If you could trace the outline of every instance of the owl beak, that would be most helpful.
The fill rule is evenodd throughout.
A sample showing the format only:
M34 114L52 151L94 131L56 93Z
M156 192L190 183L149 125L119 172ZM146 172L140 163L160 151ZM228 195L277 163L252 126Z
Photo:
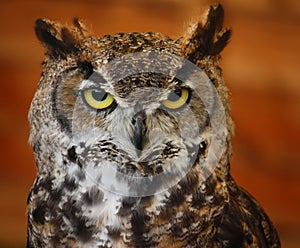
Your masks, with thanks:
M136 113L133 118L132 120L133 128L133 138L132 140L134 145L137 150L137 152L138 156L139 156L143 148L143 140L145 132L145 125L146 115L144 111L139 111L141 112Z

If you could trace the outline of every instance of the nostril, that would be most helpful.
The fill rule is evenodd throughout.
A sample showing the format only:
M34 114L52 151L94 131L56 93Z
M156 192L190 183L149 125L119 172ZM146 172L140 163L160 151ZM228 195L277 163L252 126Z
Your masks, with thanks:
M133 125L136 124L137 121L145 123L146 117L145 111L143 110L138 112L133 116L132 123Z

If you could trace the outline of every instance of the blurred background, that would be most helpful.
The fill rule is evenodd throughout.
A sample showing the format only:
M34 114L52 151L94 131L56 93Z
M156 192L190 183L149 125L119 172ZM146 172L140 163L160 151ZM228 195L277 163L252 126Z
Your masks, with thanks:
M232 111L236 126L236 134L234 140L234 155L232 159L232 173L237 182L245 188L258 199L276 226L282 239L282 247L300 247L300 90L300 0L228 0L223 3L226 13L225 24L233 29L233 35L230 43L224 52L222 64L226 82L232 94ZM137 31L158 31L175 38L182 34L190 19L194 19L203 12L208 1L194 0L87 0L83 1L75 0L26 0L0 0L0 71L1 79L0 102L0 137L1 141L0 178L0 247L25 247L26 233L26 198L35 177L35 165L32 150L27 141L29 133L29 125L27 121L27 113L40 77L44 50L35 37L33 28L35 20L42 17L58 20L63 23L71 23L74 16L84 19L88 29L100 36L109 33Z

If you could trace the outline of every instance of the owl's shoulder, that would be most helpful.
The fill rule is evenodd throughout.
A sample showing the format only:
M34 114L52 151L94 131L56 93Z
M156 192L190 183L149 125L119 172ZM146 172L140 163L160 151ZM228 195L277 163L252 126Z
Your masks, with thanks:
M222 247L274 247L280 247L280 241L276 230L271 221L266 214L255 198L242 188L237 185L231 176L227 184L230 197L228 203L225 205L221 215L216 219L217 232L216 233L216 241L219 241L223 245Z

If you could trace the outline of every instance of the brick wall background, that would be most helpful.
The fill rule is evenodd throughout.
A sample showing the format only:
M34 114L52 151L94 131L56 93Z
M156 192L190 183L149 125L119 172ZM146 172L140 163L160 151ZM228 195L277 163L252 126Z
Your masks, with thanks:
M234 140L234 155L232 159L232 172L237 181L260 201L278 229L282 240L283 247L298 247L300 242L300 133L300 2L296 0L228 0L223 2L226 12L226 24L234 29L232 39L223 54L223 66L225 79L232 93L232 109L236 127L236 134ZM184 26L191 18L199 15L208 1L194 0L101 0L88 0L84 1L74 0L55 1L45 0L41 1L1 0L0 5L0 73L1 77L0 104L0 150L1 154L0 165L0 247L24 247L26 236L26 197L35 177L35 166L31 148L27 144L29 129L27 119L27 112L41 74L41 62L43 58L43 49L35 37L33 29L35 19L45 17L71 23L72 17L77 16L85 20L88 28L98 35L109 33L133 31L158 31L176 38L184 31Z

